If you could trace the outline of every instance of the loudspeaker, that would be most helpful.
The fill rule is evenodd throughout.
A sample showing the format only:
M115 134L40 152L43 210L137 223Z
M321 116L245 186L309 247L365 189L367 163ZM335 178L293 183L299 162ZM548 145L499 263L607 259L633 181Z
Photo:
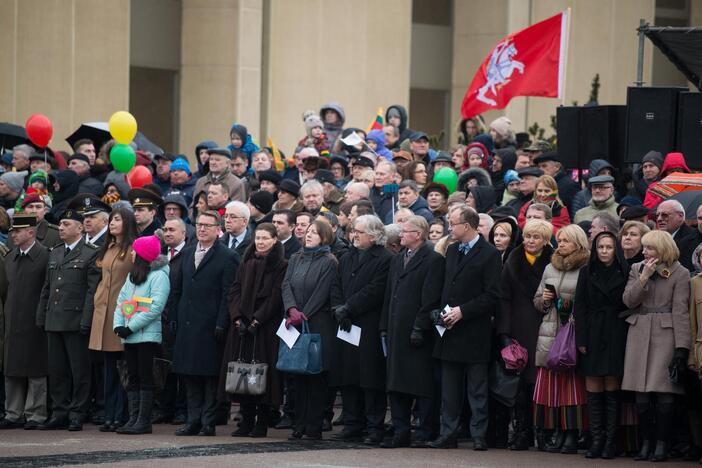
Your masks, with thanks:
M626 106L557 107L557 117L558 153L565 167L572 168L587 168L593 159L605 159L611 162L616 168L623 165L625 149Z
M559 157L564 167L569 168L578 168L580 156L580 113L581 107L561 106L556 109L557 146Z
M640 163L642 157L649 151L654 150L665 154L672 151L676 146L678 97L681 92L689 90L684 87L629 87L627 93L626 163Z
M688 166L694 169L702 169L702 93L698 92L681 92L678 98L677 150L684 154Z

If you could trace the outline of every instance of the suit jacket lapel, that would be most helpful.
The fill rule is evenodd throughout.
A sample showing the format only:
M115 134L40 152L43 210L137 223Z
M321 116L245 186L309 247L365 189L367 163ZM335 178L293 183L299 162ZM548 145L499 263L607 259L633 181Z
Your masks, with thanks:
M469 264L470 259L477 255L482 248L482 243L485 242L481 239L479 239L474 246L470 249L468 253L464 255L459 251L457 251L458 259L458 264L454 271L454 278L460 273L465 266Z
M410 260L407 264L403 269L400 275L402 277L420 266L424 259L428 253L426 244L421 247L415 252ZM407 253L404 250L401 255L402 256L401 260L404 265L404 255Z
M211 258L215 255L215 251L217 247L217 243L215 242L212 246L206 253L204 257L197 268L195 273L199 272Z

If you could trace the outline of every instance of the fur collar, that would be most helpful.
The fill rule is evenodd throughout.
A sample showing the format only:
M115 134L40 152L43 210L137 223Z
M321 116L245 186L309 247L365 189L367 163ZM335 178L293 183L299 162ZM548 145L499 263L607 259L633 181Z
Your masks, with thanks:
M169 264L168 257L167 255L161 254L155 260L150 263L150 266L152 271L163 267Z
M586 250L579 250L566 257L564 257L557 252L554 252L551 258L551 263L558 271L570 271L579 269L587 263L589 259L589 252Z

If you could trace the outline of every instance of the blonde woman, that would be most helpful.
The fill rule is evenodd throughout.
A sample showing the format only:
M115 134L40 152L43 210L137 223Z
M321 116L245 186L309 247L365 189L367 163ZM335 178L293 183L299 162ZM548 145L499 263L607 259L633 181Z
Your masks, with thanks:
M570 224L570 218L567 209L559 197L558 185L554 178L548 175L541 175L537 180L532 200L524 204L521 209L518 218L518 224L522 229L526 222L526 214L529 207L538 203L545 204L551 208L552 216L551 222L554 228L554 236L559 229Z
M626 319L629 325L625 355L622 389L636 392L636 401L640 427L643 438L641 449L635 460L665 461L668 455L668 440L673 424L673 410L675 395L685 393L681 385L671 382L668 367L682 371L686 368L690 344L690 321L688 305L690 293L689 271L678 262L679 251L671 235L667 231L656 230L648 233L642 237L644 261L632 265L623 297L624 304L633 312Z
M568 225L558 231L557 238L558 246L543 274L541 281L534 297L534 306L544 314L537 339L535 361L537 372L534 392L535 418L534 424L540 431L544 441L550 432L555 431L552 441L545 446L547 451L571 454L577 453L577 445L578 433L583 427L586 399L584 379L573 371L559 372L547 368L546 363L550 349L561 326L565 324L572 318L573 306L580 269L588 262L590 253L588 238L584 231L577 225Z

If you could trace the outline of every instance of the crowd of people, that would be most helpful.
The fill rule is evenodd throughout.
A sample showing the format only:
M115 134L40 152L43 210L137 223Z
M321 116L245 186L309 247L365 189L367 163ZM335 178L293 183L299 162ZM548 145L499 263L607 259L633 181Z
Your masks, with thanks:
M676 200L664 199L654 187L670 172L690 172L681 153L648 152L634 168L617 168L604 159L591 160L588 170L568 172L549 143L514 134L509 118L501 117L486 126L480 117L461 122L461 143L445 152L432 149L428 134L408 128L408 112L400 105L389 106L382 131L345 128L343 107L334 102L303 115L305 133L289 161L275 148L259 148L243 125L232 125L227 146L206 140L195 147L194 157L137 151L137 163L151 169L153 182L136 188L109 164L111 140L98 149L90 139L76 142L72 156L53 150L48 157L23 144L0 158L0 233L3 237L0 274L3 326L4 415L0 428L79 431L88 420L100 425L100 431L124 434L149 434L154 423L178 423L177 436L212 436L236 408L234 437L266 437L269 427L291 429L290 440L318 440L336 424L344 426L332 438L384 447L455 448L461 438L471 438L474 451L491 447L573 454L582 449L588 459L633 456L636 460L699 459L702 455L702 346L702 224L686 224L685 208ZM276 334L282 323L321 338L321 372L303 375L276 370L281 341ZM268 363L266 386L262 396L226 392L227 365L233 361ZM355 326L361 329L357 346L336 337ZM456 174L456 187L434 178L444 167ZM571 364L565 365L554 350L572 348ZM333 407L340 393L342 412L335 420Z

